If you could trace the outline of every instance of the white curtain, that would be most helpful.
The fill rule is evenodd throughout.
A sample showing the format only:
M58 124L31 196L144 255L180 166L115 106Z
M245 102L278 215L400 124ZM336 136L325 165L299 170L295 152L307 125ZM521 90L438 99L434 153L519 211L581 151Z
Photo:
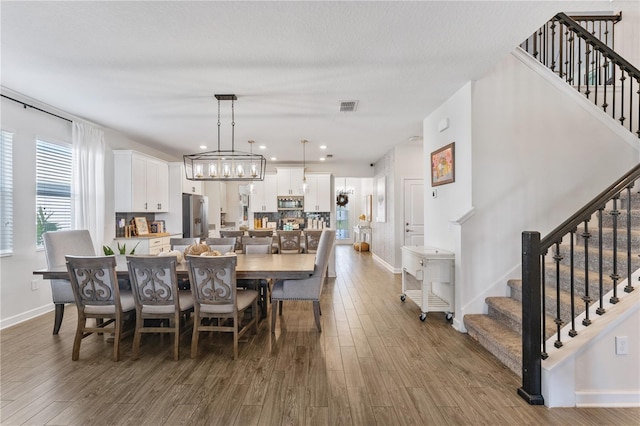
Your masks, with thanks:
M105 214L105 188L104 173L105 151L104 132L100 129L84 123L73 122L72 138L73 142L73 191L75 196L74 203L74 229L88 229L91 235L96 254L101 255L104 236Z

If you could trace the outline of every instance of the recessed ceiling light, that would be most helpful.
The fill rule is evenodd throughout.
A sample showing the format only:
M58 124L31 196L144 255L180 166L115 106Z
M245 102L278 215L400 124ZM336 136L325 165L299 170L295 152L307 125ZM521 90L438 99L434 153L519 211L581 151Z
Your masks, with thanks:
M200 145L200 149L206 149L207 147L208 146L202 145Z
M265 150L267 148L266 145L261 145L258 147L262 150Z
M274 157L269 158L272 160L270 161L277 161L277 159L278 158Z
M325 145L321 145L318 147L322 150L324 150L328 147Z
M319 161L320 160L321 161L325 161L325 157L320 157Z

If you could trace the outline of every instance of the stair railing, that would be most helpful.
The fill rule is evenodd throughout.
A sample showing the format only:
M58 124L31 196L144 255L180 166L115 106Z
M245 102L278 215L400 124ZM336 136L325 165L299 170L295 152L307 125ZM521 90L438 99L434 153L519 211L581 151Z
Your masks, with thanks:
M545 302L555 297L555 332L557 336L554 346L558 348L563 346L561 331L562 326L571 322L570 337L575 337L578 333L575 326L575 311L584 307L576 305L576 299L581 299L584 304L585 317L581 323L585 326L590 326L589 309L591 302L598 302L597 315L604 315L603 299L608 290L603 289L603 274L608 271L613 285L613 295L609 301L613 304L618 302L617 288L620 281L629 278L623 291L628 292L635 290L630 281L632 260L631 249L632 238L631 231L633 217L631 209L631 190L640 176L640 163L602 192L541 240L539 232L527 231L522 233L522 387L518 389L518 394L533 405L542 405L544 401L541 391L541 361L547 358L546 345L547 339L545 313L553 309L546 309ZM589 282L589 241L592 236L589 230L589 223L596 212L598 220L598 231L597 249L599 253L597 299L590 294ZM571 306L570 313L562 312L560 306L560 261L564 258L559 245L564 241L569 243L570 302ZM576 295L574 256L575 244L577 234L583 239L585 260L584 271L585 277L581 296ZM606 214L610 215L613 241L613 259L610 266L604 267L602 259L602 236L603 218ZM618 226L620 222L619 215L625 215L626 228L620 238L621 242L626 239L626 258L618 259ZM545 260L551 249L555 274L551 271L545 271ZM545 279L556 285L555 296L545 290ZM626 195L626 211L620 211L618 202ZM626 271L618 271L618 265L624 265L626 260ZM611 207L605 212L606 205ZM626 278L620 272L626 273Z
M589 99L623 126L640 138L640 70L623 58L607 45L613 43L613 33L610 41L608 29L601 33L595 31L595 27L590 31L563 13L559 13L524 42L520 44L522 48ZM596 37L596 33L605 38L604 42Z

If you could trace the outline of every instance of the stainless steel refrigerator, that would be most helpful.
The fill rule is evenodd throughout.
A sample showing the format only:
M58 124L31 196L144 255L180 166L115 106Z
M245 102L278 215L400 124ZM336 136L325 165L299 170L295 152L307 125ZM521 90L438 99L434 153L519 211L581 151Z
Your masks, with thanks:
M208 221L207 217L208 211L208 200L206 196L185 193L182 196L183 237L188 238L192 238L199 237L204 239L208 237Z

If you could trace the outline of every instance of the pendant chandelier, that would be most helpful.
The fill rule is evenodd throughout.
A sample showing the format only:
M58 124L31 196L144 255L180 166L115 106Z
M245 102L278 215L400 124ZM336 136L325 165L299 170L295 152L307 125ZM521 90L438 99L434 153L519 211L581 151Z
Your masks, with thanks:
M202 181L263 181L266 169L266 160L264 156L253 153L253 141L248 141L250 148L250 153L235 150L235 126L234 103L238 98L233 94L225 95L215 94L218 104L218 131L217 150L182 156L187 180ZM221 101L231 101L232 122L231 143L231 150L221 150L220 135L221 124L220 117L220 109Z

